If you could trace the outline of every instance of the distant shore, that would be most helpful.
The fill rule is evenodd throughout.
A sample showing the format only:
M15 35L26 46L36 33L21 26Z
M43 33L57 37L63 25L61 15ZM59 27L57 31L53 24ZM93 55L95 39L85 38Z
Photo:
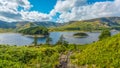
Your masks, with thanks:
M45 35L25 35L23 36L30 37L35 37L35 36L40 38L45 37L47 36Z

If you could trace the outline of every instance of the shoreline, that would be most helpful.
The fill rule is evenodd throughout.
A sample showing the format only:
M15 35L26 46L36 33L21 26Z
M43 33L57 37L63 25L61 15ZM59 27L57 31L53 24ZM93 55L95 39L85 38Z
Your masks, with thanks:
M35 37L35 36L40 38L45 37L47 36L45 35L24 35L23 33L23 36L30 37Z

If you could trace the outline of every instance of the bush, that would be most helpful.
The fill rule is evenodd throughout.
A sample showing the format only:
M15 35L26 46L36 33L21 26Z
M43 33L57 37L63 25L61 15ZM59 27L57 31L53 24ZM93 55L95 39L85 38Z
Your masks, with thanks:
M110 30L103 30L100 36L99 35L99 40L102 40L106 38L111 36L111 34Z

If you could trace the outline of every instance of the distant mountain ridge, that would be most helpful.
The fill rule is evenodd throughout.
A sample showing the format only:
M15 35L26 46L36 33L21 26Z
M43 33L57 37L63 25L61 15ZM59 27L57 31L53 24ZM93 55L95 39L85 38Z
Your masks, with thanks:
M120 17L101 17L103 18L98 18L89 20L85 20L82 22L93 22L97 21L101 23L105 23L109 25L110 26L116 25L120 25Z
M92 19L88 20L76 21L72 21L68 22L64 25L57 28L51 28L51 31L76 31L74 30L81 31L79 30L84 31L92 31L97 30L110 29L118 29L116 30L120 29L120 17L104 17L100 18Z
M45 27L57 27L62 25L64 25L64 26L68 26L68 25L76 25L72 23L79 23L80 22L80 23L89 22L92 23L92 22L95 23L95 22L99 22L99 23L107 26L117 26L120 25L120 17L102 17L102 18L90 19L90 20L83 20L83 21L72 21L64 24L62 23L56 23L56 22L45 21L45 22L32 22L34 25L38 25L38 26L45 26ZM20 26L23 26L26 25L26 24L31 23L31 22L27 21L26 22L11 22L12 23L4 22L4 21L0 21L0 28L15 28L19 26L20 27ZM77 25L76 26L77 26Z
M0 21L0 28L15 28L16 27L16 23L7 23L9 22Z
M56 27L62 24L53 22L48 21L44 21L46 22L19 22L16 24L22 25L22 26L27 24L30 23L34 23L32 24L42 26L49 27Z
M21 27L26 25L30 23L33 23L33 25L43 26L48 27L56 27L62 25L61 23L49 22L50 21L42 22L15 22L7 23L9 22L0 21L0 28L17 28L18 26Z

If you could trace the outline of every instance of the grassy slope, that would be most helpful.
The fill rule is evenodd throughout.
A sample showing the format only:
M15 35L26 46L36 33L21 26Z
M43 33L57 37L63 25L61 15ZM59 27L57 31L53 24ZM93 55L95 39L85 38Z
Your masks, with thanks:
M12 68L51 68L57 64L58 64L59 51L63 50L62 49L58 47L52 47L54 48L50 47L46 47L48 46L44 47L37 48L35 47L25 47L9 46L0 46L0 68L9 68L7 67ZM57 49L59 50L56 50Z
M81 21L73 21L66 24L66 25L55 28L50 28L50 31L74 31L72 30L79 31L77 30L86 31L90 31L94 30L92 31L96 30L100 30L106 28L110 28L119 29L120 31L120 17L102 17L104 18L99 18L87 20Z
M75 21L77 22L73 22L69 24L66 24L66 25L55 28L50 28L50 31L72 31L76 30L74 31L78 30L76 31L80 30L83 31L81 30L85 31L98 30L100 30L104 28L108 28L109 27L105 24L100 23L99 21L91 22L79 21Z
M77 52L72 55L74 56L71 56L71 59L72 63L77 64L79 66L83 66L88 65L89 68L92 68L94 66L96 68L116 68L120 67L120 40L119 42L120 38L120 34L119 34L117 35L116 35L112 37L105 39L101 41L96 42L92 44L89 44L87 48L80 53L77 53Z
M0 33L10 32L14 32L14 29L12 28L7 29L1 28L0 29Z
M59 57L61 52L65 53L70 50L74 51L77 49L75 48L84 49L84 47L82 46L68 45L68 47L63 46L59 45L55 46L52 46L48 45L50 46L44 45L35 47L31 46L33 47L29 46L8 46L0 45L0 68L9 68L7 67L12 68L54 68L56 64L57 66L59 63Z

